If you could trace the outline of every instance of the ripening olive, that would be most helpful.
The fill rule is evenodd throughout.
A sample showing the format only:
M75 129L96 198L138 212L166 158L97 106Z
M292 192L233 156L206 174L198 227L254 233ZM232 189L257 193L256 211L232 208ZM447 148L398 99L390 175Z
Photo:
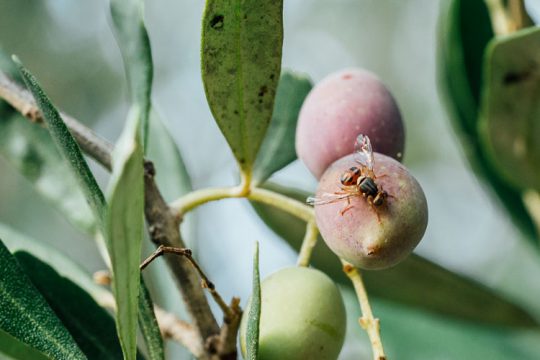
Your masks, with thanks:
M356 136L361 133L370 137L374 151L385 154L398 160L402 159L404 148L404 125L397 105L392 95L375 75L365 70L359 69L346 69L330 75L314 87L305 100L300 113L296 133L296 151L298 156L318 180L330 164L344 156L353 153Z
M315 206L316 221L324 240L334 253L360 268L367 269L383 269L394 265L401 261L412 251L422 238L427 227L428 213L426 198L420 185L405 167L397 161L385 155L374 153L374 163L375 183L380 191L384 190L388 195L378 206L373 197L369 198L359 193L350 197L350 205L346 199ZM322 176L316 194L316 198L332 198L332 194L350 191L340 187L340 176L353 166L359 166L352 155L348 155L332 164Z
M346 324L346 318L344 304L339 289L327 275L318 270L302 267L290 267L278 271L264 280L261 285L261 308L259 350L259 360L303 360L307 359L330 360L337 359L344 340ZM250 304L248 304L243 317L240 329L240 341L242 353L245 357L245 348L247 321Z

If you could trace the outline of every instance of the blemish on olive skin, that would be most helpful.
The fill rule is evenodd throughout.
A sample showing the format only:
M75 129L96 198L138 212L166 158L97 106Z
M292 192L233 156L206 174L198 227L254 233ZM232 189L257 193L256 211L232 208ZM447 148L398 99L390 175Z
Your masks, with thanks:
M258 95L259 97L263 97L268 91L268 89L266 85L263 85L260 89Z
M531 71L524 71L522 72L510 72L506 74L505 75L503 81L504 85L513 85L520 82L527 80L531 75Z
M224 16L222 15L216 15L211 19L210 24L211 28L212 28L216 30L220 30L223 28L224 24Z

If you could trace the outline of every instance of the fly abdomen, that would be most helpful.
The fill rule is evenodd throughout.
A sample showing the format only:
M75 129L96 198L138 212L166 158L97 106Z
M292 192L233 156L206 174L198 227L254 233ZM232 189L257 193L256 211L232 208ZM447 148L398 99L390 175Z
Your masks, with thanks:
M375 196L376 196L378 192L378 188L374 180L370 177L362 177L359 182L358 185L362 193L368 196L370 195Z

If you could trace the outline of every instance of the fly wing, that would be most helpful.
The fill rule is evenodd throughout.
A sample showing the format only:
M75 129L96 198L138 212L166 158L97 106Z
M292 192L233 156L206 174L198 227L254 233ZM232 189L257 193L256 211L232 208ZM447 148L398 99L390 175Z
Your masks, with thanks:
M338 193L340 194L332 193L323 193L321 197L308 197L306 201L308 204L313 206L316 205L321 205L328 204L344 200L354 196L358 194L354 193Z
M373 171L374 158L371 143L369 138L367 135L359 134L355 143L355 155L354 157L357 162L368 169L369 171Z

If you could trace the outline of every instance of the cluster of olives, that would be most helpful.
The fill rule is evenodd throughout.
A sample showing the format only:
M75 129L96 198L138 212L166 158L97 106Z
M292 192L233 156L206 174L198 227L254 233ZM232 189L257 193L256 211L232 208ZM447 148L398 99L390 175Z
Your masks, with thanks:
M427 203L420 185L400 162L404 151L404 127L398 107L392 95L374 74L361 69L348 69L331 75L315 86L306 99L300 113L296 135L296 148L298 156L319 181L316 199L333 199L328 201L315 202L316 221L325 242L338 256L363 269L382 269L395 265L409 254L423 237L427 224ZM264 360L277 359L337 359L344 340L346 319L343 302L338 288L326 275L315 269L295 267L281 270L262 281L262 304L260 328L259 357ZM373 161L368 164L359 161L355 143L359 134L366 135L373 148ZM244 349L246 319L241 326L241 344ZM372 149L365 149L363 156L369 155Z

